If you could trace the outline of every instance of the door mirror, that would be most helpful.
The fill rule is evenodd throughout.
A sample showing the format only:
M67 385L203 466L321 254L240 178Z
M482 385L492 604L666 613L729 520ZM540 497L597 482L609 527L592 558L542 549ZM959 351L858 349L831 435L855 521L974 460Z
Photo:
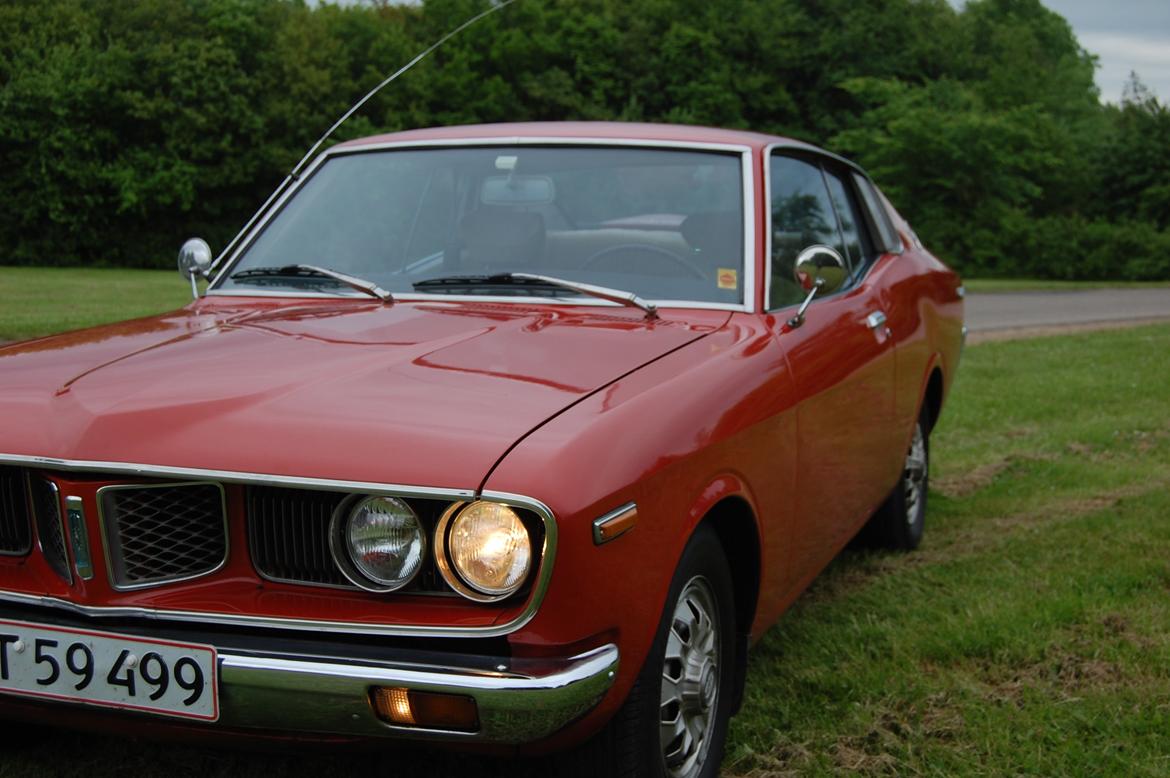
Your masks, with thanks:
M797 282L808 294L795 315L787 322L791 328L798 328L804 323L806 311L815 296L831 294L843 286L848 276L845 260L839 252L827 245L818 244L807 247L799 254L794 263L794 276Z
M199 297L196 282L197 278L206 277L213 261L212 252L207 242L200 238L191 238L184 243L178 255L178 269L183 278L190 281L194 298Z
M828 245L816 244L804 249L797 257L794 263L794 275L797 282L805 291L823 295L831 294L843 286L849 274L844 259L838 251Z

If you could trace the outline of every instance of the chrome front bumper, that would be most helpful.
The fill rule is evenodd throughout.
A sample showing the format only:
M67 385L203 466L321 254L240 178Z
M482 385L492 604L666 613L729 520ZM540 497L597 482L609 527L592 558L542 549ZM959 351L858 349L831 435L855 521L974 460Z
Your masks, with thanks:
M464 668L389 662L376 664L258 656L220 651L220 724L224 726L315 733L510 744L534 741L552 734L593 708L613 683L620 659L616 645L608 645L562 660L507 660L492 671ZM480 728L474 733L392 725L378 718L370 701L370 688L381 686L462 695L476 699Z

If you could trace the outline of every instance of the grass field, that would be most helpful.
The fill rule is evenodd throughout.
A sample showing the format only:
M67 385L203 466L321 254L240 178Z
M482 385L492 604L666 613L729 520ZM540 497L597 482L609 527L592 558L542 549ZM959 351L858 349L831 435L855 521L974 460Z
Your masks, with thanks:
M191 300L190 288L175 271L120 269L0 267L0 340L18 340L176 309Z
M747 700L732 728L723 774L743 778L795 775L1085 775L1166 776L1170 770L1170 412L1170 325L969 346L950 402L931 442L934 470L926 539L919 552L905 555L846 550L751 653ZM397 778L555 775L557 762L511 763L445 752L393 751L389 756L253 755L76 734L39 734L7 743L0 755L0 776L115 778L115 776L297 778L389 774Z

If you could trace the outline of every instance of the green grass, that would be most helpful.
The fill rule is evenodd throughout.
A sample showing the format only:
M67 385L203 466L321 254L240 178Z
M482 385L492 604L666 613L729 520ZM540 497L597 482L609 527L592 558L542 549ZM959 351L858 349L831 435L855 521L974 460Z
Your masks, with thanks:
M189 285L175 271L117 269L0 267L0 340L19 340L172 310L185 305L191 298Z
M1062 338L985 344L970 348L933 443L934 476L926 540L917 554L895 555L846 551L751 654L746 707L733 723L725 772L742 776L838 773L929 775L1166 775L1170 768L1170 471L1170 361L1150 357L1170 352L1170 327L1162 326Z
M968 279L964 278L964 284L969 292L978 293L1022 292L1043 291L1081 291L1095 289L1120 289L1161 288L1170 287L1170 281L1137 282L1123 281L1112 282L1106 281L1072 281L1037 279Z
M1170 326L1163 325L1054 338L969 346L948 406L932 440L933 474L927 534L921 550L907 555L846 550L750 654L746 705L732 724L723 774L743 778L790 775L1103 775L1156 776L1170 774L1170 405ZM298 778L376 774L402 777L556 775L558 762L507 762L440 751L395 750L388 755L255 755L70 733L42 733L8 743L0 760L0 776L121 776Z

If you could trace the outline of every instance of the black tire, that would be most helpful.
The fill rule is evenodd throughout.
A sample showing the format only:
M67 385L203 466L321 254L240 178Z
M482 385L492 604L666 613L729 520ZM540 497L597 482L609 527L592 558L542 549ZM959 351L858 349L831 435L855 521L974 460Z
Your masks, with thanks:
M917 548L922 540L925 524L929 478L929 439L930 425L927 413L924 409L917 420L901 478L888 497L871 518L862 533L862 539L869 545L887 549L908 551Z
M652 648L626 701L606 727L568 759L576 775L603 778L714 778L718 776L732 707L736 657L734 591L728 564L718 536L710 527L700 526L687 544L670 586L668 597ZM662 711L670 706L660 706L660 696L667 674L686 677L687 667L697 677L688 713L710 723L702 726L705 735L693 751L693 759L669 766L660 733ZM715 637L715 664L694 662L702 652L685 648L686 618L695 617L697 601L700 609L713 609L709 632ZM690 661L667 656L668 644L673 652L681 645ZM700 627L690 637L709 634ZM674 618L683 608L683 618ZM682 720L684 710L675 711Z

